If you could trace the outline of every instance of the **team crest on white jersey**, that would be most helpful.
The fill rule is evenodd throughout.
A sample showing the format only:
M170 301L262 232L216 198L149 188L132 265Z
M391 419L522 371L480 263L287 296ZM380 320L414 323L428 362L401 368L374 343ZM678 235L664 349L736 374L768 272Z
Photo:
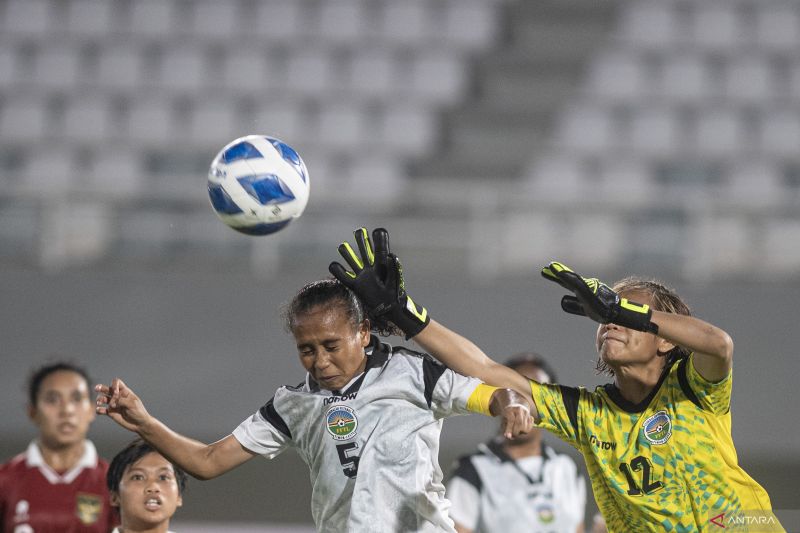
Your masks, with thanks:
M336 405L328 409L325 418L327 431L332 435L335 440L345 440L355 437L358 425L358 421L353 409L344 405Z
M667 412L662 410L657 412L653 415L645 420L643 427L643 433L647 441L652 444L659 445L666 443L669 439L671 435L672 425L671 420Z

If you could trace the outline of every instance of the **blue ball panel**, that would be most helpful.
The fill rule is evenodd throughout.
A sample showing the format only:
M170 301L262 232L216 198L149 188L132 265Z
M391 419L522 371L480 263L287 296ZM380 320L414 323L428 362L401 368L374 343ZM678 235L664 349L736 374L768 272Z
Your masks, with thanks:
M248 142L241 142L231 147L225 151L222 158L225 163L230 163L238 160L256 158L262 157L262 155L253 145Z
M233 201L229 195L220 187L209 184L208 187L208 192L211 203L215 210L220 213L230 215L241 213L243 212Z
M241 233L254 236L261 236L274 233L284 228L293 220L291 219L285 221L271 224L258 224L253 226L243 227L237 227L231 226L232 228Z
M248 193L262 205L283 203L289 201L294 200L295 196L277 176L272 174L263 174L265 175L245 176L236 179Z
M303 169L302 161L298 153L290 146L276 139L267 138L272 145L279 151L284 160L292 164L292 165L300 175L303 181L307 183L307 177Z

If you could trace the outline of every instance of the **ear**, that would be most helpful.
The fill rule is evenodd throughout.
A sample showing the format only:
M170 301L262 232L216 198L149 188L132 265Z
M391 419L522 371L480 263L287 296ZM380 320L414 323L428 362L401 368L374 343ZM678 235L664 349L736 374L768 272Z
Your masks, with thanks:
M30 404L27 407L27 414L30 420L36 422L36 417L38 412L35 406Z
M657 351L659 356L664 356L670 351L676 347L676 345L660 337L657 337Z
M112 507L121 507L120 499L119 496L118 492L114 491L110 491L110 503Z
M182 500L182 496L180 493L176 501L176 507L182 507L183 502Z
M371 330L371 325L369 319L365 319L360 323L358 334L359 334L362 347L366 348L369 345L371 338L370 334Z

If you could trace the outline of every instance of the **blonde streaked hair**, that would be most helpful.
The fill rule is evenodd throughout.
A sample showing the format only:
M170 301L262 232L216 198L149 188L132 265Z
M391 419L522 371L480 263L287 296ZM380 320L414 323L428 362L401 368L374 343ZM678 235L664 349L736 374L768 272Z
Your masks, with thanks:
M691 311L689 307L674 290L658 280L633 276L628 276L614 283L612 289L618 293L627 292L625 293L635 292L646 293L652 298L652 309L669 313L691 316ZM678 346L664 354L665 360L665 368L681 358L688 356L690 352L685 348ZM605 374L614 377L614 370L599 356L596 363L596 370L598 374Z

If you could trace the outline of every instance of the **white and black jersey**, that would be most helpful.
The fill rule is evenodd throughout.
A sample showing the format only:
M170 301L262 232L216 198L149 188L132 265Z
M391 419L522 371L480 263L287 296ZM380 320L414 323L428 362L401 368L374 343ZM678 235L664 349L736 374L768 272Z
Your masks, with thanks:
M476 453L460 458L457 466L447 485L447 498L453 503L449 514L455 522L476 532L528 533L561 532L575 533L576 529L584 520L586 496L585 481L578 474L576 464L569 456L557 453L542 443L542 454L515 460L506 454L498 441L480 445Z
M248 450L271 459L289 447L295 448L309 467L312 486L312 515L318 530L326 532L401 532L454 531L453 521L448 517L449 502L445 499L441 468L438 463L439 443L443 417L466 413L467 400L481 381L455 373L428 356L400 347L394 348L373 337L367 352L368 357L365 372L341 391L322 390L309 374L299 387L281 387L270 401L236 428L233 435Z

